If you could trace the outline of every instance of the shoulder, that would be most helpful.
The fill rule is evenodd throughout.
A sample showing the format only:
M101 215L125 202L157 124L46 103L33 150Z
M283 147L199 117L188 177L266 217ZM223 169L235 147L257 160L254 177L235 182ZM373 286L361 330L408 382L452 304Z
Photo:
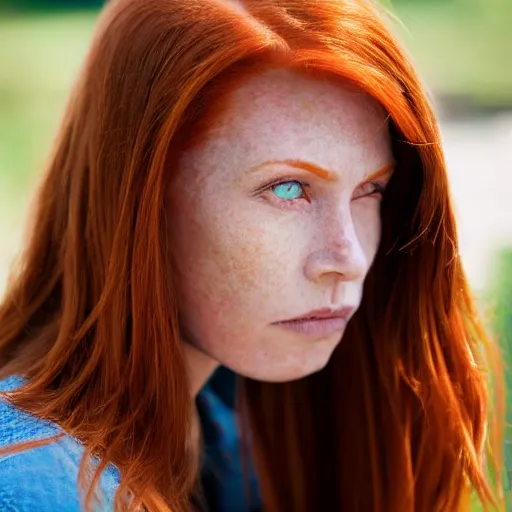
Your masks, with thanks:
M60 510L64 512L81 511L77 480L80 462L84 452L83 446L74 438L64 433L56 424L36 418L12 406L0 394L0 483L0 510L26 512L37 510L41 512ZM52 438L57 435L62 435L58 440L38 447L13 453L2 453L3 449L10 445ZM102 488L108 498L112 497L117 486L117 478L113 471L109 470L102 475ZM0 382L0 392L10 391L24 382L19 378L10 378Z
M20 443L45 439L58 435L62 433L58 426L50 422L37 418L14 407L8 402L4 396L0 395L0 450L6 446L16 443ZM9 392L23 385L24 380L18 377L10 377L0 381L0 393ZM0 456L0 461L6 456Z
M71 512L79 509L78 495L75 480L77 472L76 462L64 448L61 441L35 448L13 453L0 453L0 509L27 511L36 510L43 512L59 509ZM14 444L48 439L62 433L56 425L34 417L12 406L0 395L0 450ZM23 384L22 379L11 377L0 382L0 391L10 391Z

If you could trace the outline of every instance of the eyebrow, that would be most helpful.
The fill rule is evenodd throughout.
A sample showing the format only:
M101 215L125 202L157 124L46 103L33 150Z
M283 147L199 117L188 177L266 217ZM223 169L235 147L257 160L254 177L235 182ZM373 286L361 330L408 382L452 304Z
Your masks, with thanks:
M268 166L282 164L301 169L327 181L336 181L337 177L336 173L310 162L302 160L289 159L285 160L274 160L266 161L258 165L251 168L251 171L255 171ZM377 170L365 178L364 182L370 182L392 173L395 167L395 163L390 163Z

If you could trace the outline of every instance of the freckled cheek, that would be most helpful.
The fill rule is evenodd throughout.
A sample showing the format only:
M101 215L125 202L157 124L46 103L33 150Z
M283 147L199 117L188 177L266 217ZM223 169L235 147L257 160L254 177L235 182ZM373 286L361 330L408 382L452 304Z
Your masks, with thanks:
M234 224L229 226L221 240L222 248L225 255L224 260L229 267L229 271L236 281L234 284L245 288L262 289L276 283L282 275L287 273L291 263L290 258L290 248L286 238L270 221L262 219L258 224L254 224L254 218L245 220L233 218Z
M239 191L234 197L230 194L212 194L207 197L196 197L193 206L189 204L179 212L179 252L180 266L183 270L179 285L186 301L209 315L213 302L217 311L225 313L236 310L241 315L250 310L256 310L264 314L265 308L275 304L276 297L283 297L292 292L301 276L301 261L307 249L307 223L299 220L289 212L274 211L266 205L246 197L240 198Z
M239 208L234 207L227 211L221 211L211 215L208 222L209 238L214 246L210 252L216 260L216 265L230 291L239 294L260 295L260 300L274 296L295 277L300 257L303 252L302 246L304 238L301 234L301 226L288 216L276 216L274 212L267 212L259 205L250 208L246 204Z

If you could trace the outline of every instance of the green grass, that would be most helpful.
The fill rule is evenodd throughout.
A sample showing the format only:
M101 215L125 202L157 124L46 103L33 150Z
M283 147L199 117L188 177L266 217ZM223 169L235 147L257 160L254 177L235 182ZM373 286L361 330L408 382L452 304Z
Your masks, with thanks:
M2 114L0 121L0 181L10 189L18 190L26 185L28 178L37 171L51 141L72 83L82 61L92 33L94 18L92 14L59 15L2 19L0 23L0 108Z
M27 205L28 193L35 175L39 175L45 164L50 146L59 122L71 86L82 61L92 34L95 16L90 12L64 15L0 16L0 246L0 295L7 273L7 268L19 246L24 214Z
M478 105L487 106L512 106L512 67L510 63L510 52L512 48L512 2L508 0L391 0L387 2L397 14L402 24L397 26L397 30L410 53L414 56L422 75L426 79L428 86L438 94L448 96L462 96Z

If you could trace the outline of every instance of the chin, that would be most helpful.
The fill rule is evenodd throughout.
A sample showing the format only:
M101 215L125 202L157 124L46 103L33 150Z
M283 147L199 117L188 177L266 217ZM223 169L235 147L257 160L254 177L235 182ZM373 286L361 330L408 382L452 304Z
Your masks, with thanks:
M277 366L273 368L271 364L264 368L238 369L237 373L242 376L262 382L273 383L283 383L298 380L307 377L324 369L330 360L331 353L322 357L317 357L309 359L307 363L286 365L282 366Z

